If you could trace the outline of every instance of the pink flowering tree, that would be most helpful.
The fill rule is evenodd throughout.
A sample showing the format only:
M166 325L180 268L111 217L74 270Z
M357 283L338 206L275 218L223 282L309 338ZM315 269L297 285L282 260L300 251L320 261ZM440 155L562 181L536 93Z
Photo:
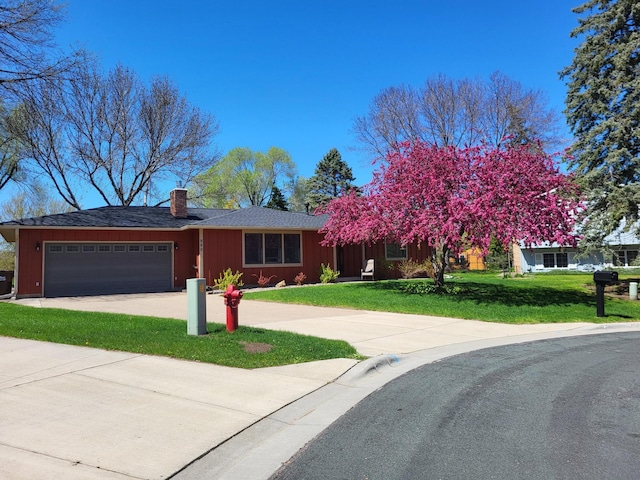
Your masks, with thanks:
M391 151L361 195L354 192L334 200L321 210L331 216L321 231L325 236L322 244L329 246L368 243L387 240L406 245L414 241L431 248L435 285L441 287L444 283L444 274L450 254L457 254L472 246L478 247L486 254L493 236L506 246L517 240L531 246L546 241L575 246L576 238L573 234L574 214L579 207L578 190L571 178L561 173L555 164L553 155L547 155L538 148L517 145L499 148L483 146L463 148L439 147L418 141L401 143L398 149Z

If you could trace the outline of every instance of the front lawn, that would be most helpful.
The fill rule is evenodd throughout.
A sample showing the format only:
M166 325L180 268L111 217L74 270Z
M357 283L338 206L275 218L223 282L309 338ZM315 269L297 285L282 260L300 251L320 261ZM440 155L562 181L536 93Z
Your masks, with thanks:
M187 322L179 320L150 317L29 307L0 301L0 335L58 343L145 354L156 355L242 368L255 368L299 363L336 358L361 358L353 347L344 341L330 340L284 332L241 326L234 333L228 333L222 324L207 324L209 335L197 336L187 336Z
M605 317L596 318L596 300L593 288L593 274L542 274L504 279L495 274L470 272L459 274L445 282L450 294L422 293L432 281L420 279L414 280L367 281L275 289L246 293L243 298L278 302L337 307L472 319L494 322L519 324L526 323L592 322L596 323L636 321L640 319L640 302L606 296ZM620 274L620 280L627 278L624 274Z

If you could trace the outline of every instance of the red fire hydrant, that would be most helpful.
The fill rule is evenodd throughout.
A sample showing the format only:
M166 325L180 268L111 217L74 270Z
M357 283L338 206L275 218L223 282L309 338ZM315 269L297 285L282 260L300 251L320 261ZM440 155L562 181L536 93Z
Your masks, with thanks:
M224 300L226 307L226 328L228 332L234 332L238 327L238 306L243 294L243 292L239 290L231 283L223 294Z

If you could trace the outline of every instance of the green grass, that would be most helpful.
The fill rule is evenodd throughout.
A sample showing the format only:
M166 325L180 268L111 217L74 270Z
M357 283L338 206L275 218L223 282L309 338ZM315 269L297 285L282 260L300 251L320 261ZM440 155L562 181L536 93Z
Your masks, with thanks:
M241 326L233 333L227 333L225 325L208 323L208 335L198 336L187 336L187 325L185 321L161 318L29 307L0 301L0 335L58 343L162 356L243 368L255 368L300 363L335 358L361 358L353 347L344 341L330 340L290 333ZM244 349L249 344L265 344L271 347L270 351L263 353L250 353Z
M407 285L420 285L431 280L400 280L335 284L282 289L274 289L256 292L247 291L242 298L290 303L441 316L514 324L535 323L590 322L594 323L640 321L640 301L630 301L607 297L605 304L605 317L596 317L596 301L591 274L554 275L548 274L504 279L495 274L469 272L465 274L456 274L456 278L446 281L458 294L423 294L407 293ZM621 281L626 276L620 275Z

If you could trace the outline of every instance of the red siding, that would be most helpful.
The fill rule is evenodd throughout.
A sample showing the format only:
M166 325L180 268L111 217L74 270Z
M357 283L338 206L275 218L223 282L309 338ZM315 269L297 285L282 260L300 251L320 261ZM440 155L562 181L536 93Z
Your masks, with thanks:
M234 272L238 271L243 273L242 280L245 285L257 284L257 277L262 273L266 277L275 276L271 283L276 283L283 280L288 284L294 284L294 278L299 272L303 272L307 277L306 282L310 283L319 282L320 267L321 263L333 265L333 249L321 246L320 242L323 237L316 232L302 232L302 266L285 266L271 265L259 267L243 267L243 232L239 230L208 230L203 233L205 249L204 254L205 266L204 277L211 286L214 280L218 278L223 271L229 268Z
M223 271L230 267L234 273L237 271L243 272L242 263L242 232L239 230L206 230L203 232L204 258L204 271L201 276L206 279L207 285L213 285L213 281L218 278ZM247 284L246 274L243 274L242 281Z
M43 241L44 239L43 232L31 230L20 230L19 235L19 240L17 266L18 270L16 290L16 295L27 296L42 296L43 266ZM38 242L40 246L40 251L36 250L36 243Z

